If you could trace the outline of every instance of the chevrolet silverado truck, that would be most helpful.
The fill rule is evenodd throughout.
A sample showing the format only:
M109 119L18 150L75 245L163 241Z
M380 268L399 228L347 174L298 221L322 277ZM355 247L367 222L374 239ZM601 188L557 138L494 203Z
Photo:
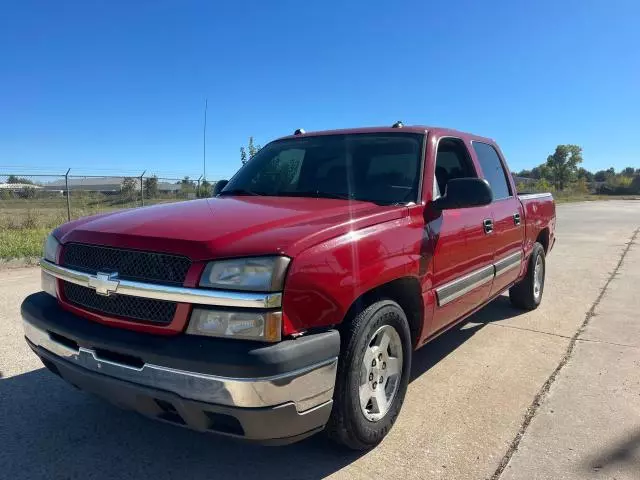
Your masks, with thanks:
M413 352L507 291L514 306L531 310L540 305L545 283L545 258L554 244L555 208L551 194L519 196L500 149L493 140L453 130L397 124L391 127L306 133L302 130L267 144L227 182L218 182L212 198L138 208L78 219L55 229L46 240L41 264L42 292L28 296L21 305L26 341L48 369L77 388L99 395L117 405L177 425L264 443L289 444L324 429L333 440L353 449L373 448L389 432L401 409L409 381Z

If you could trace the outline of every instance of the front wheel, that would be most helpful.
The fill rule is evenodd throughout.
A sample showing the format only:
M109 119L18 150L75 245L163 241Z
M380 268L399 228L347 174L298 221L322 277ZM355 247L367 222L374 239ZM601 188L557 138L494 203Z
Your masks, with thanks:
M532 310L537 308L541 301L544 288L545 276L545 251L541 244L535 243L530 257L527 272L524 278L509 290L509 295L511 302L514 306L528 310Z
M333 409L327 428L327 433L332 440L353 449L362 450L371 448L379 443L391 429L400 411L408 385L411 363L412 344L406 314L396 302L389 300L383 300L372 304L359 313L342 333L342 345L335 388Z

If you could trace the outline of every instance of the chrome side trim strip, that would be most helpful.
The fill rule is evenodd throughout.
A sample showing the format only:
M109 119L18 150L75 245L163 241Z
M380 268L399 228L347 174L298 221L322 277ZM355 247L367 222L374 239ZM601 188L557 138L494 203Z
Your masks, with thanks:
M495 263L494 264L496 277L516 267L520 267L521 263L522 256L522 252L518 251L503 258Z
M454 280L440 287L435 289L438 301L438 306L443 306L462 296L472 290L493 280L494 276L494 266L490 265L474 271L464 276Z
M522 200L538 199L539 198L553 197L552 193L546 192L548 193L542 193L526 194L518 195L519 199Z
M169 301L205 305L247 308L277 308L281 306L282 300L282 293L235 292L231 291L178 287L116 279L106 279L104 274L95 275L74 270L54 264L42 258L40 262L42 270L62 280L90 288L96 288L97 283L101 281L109 281L109 294L114 293L123 295Z
M490 265L481 268L436 288L435 290L439 308L453 301L471 291L491 281L496 277L521 265L522 255L520 250L505 257Z
M47 332L23 320L25 336L33 344L40 347L40 354L49 355L55 359L67 361L75 365L100 374L146 386L172 392L184 398L218 404L240 407L267 407L294 401L299 412L307 410L332 399L338 359L334 357L308 367L270 377L250 378L232 378L187 371L151 364L145 364L139 368L100 358L94 350L82 347L76 350L53 340Z

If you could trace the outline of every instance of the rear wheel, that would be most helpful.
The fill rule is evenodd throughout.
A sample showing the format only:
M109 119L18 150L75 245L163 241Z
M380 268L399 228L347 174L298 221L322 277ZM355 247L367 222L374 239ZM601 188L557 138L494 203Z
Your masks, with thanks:
M352 449L363 450L377 445L391 429L400 411L407 388L411 364L412 344L406 315L398 304L390 300L382 300L374 303L359 313L342 333L342 344L335 389L333 410L326 431L331 439Z
M544 287L545 277L545 254L544 249L541 244L535 243L530 257L527 272L524 278L509 290L509 296L512 304L517 307L529 310L537 308L541 302Z

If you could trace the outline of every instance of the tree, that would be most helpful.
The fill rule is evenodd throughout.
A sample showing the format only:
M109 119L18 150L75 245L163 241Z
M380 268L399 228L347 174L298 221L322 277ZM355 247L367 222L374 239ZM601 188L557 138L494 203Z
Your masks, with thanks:
M196 188L193 181L191 180L189 176L185 176L180 182L180 186L181 192L182 194L187 195L195 192Z
M26 178L22 177L18 177L15 175L9 175L7 179L6 183L11 184L32 184L34 183L30 180Z
M541 178L534 184L533 185L531 190L535 192L547 192L551 190L551 186L547 180L542 178Z
M248 145L246 151L244 146L240 147L240 158L242 165L243 165L255 155L262 147L260 145L254 144L254 137L250 136L248 141Z
M589 193L589 186L585 177L583 175L582 177L578 177L577 181L573 182L571 185L571 189L573 192L587 194L585 193Z
M207 198L211 196L212 190L212 184L205 179L200 183L199 189L196 195L200 198Z
M632 167L627 167L620 173L623 175L627 177L633 177L635 173L635 169Z
M30 186L26 186L21 189L20 194L21 197L27 199L32 199L36 197L36 191L35 187Z
M583 179L587 182L592 182L594 179L594 174L582 167L580 167L577 172L577 178L579 179Z
M144 193L146 198L153 198L157 197L158 193L158 179L155 175L144 179Z
M134 198L135 192L137 188L137 179L133 177L125 177L122 182L121 187L122 198L126 200L131 200Z
M607 180L608 176L608 171L604 170L598 170L594 175L594 181L599 182L604 182Z
M582 148L576 145L558 145L554 153L548 156L546 165L549 170L554 187L558 190L563 190L570 181L575 177L577 169L577 165L582 162Z

